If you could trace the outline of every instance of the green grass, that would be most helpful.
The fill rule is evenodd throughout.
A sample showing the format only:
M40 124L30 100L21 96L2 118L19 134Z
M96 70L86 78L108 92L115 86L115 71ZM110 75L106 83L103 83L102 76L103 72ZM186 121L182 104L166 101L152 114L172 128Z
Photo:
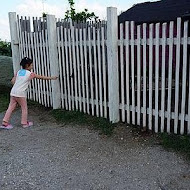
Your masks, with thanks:
M11 82L10 81L13 75L12 60L12 58L10 57L4 56L0 56L0 112L2 112L6 110L8 106L10 97Z
M78 111L67 111L60 109L56 109L58 110L52 110L51 113L57 121L68 124L75 124L82 125L91 126L95 129L99 130L101 135L102 134L109 136L113 133L113 130L115 125L110 123L109 121L103 118L99 118L95 117L82 113Z
M13 75L12 59L11 57L4 56L0 56L0 85L7 86L11 87L12 86L10 81L11 81L12 78L14 74Z
M179 152L185 155L190 161L190 136L188 135L177 135L171 134L163 133L159 135L161 143L163 147L169 150L172 150L176 152Z
M10 92L10 88L2 85L0 85L0 113L6 110L8 106L10 98L9 93Z

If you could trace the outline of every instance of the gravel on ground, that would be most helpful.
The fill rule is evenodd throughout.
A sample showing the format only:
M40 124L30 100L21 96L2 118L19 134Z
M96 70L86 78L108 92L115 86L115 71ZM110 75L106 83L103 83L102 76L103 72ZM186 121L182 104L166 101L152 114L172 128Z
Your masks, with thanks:
M81 190L160 190L172 189L186 190L190 189L190 163L183 156L173 152L164 150L154 139L151 142L149 138L145 136L140 138L131 132L131 128L121 124L110 138L100 134L96 131L87 126L83 126L68 124L61 124L56 122L49 112L38 108L33 109L29 109L30 119L35 122L33 127L25 129L20 126L20 110L16 110L11 121L14 126L13 130L0 130L0 190ZM2 120L4 113L0 113L0 120Z

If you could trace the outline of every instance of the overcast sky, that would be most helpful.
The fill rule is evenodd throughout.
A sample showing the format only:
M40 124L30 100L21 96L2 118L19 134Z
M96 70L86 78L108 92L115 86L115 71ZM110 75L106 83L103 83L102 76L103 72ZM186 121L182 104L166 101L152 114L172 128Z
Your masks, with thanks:
M8 12L15 12L21 16L30 16L39 17L41 16L43 11L54 15L58 18L64 18L65 12L69 7L68 0L4 0L1 2L0 19L0 39L10 41L9 23L8 16ZM86 8L91 12L95 12L96 15L100 17L100 19L106 19L106 7L117 7L118 11L118 14L128 9L135 4L144 2L149 1L157 1L155 0L121 0L117 1L113 0L75 0L75 5L76 11L84 10L84 8Z

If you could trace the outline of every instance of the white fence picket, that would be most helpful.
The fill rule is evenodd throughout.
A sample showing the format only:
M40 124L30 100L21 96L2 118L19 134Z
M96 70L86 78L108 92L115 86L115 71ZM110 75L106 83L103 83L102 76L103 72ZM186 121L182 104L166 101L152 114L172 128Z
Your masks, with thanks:
M34 44L34 33L30 33L31 44L33 59L33 69L34 73L36 70L36 66L35 61L36 63L35 59L35 55ZM34 101L38 101L38 92L37 94L38 86L37 79L34 79L33 93L34 92L35 92Z
M49 49L47 41L48 42L47 28L45 31L45 35L46 47L47 63L47 75L50 76L50 66L49 53ZM50 98L50 103L52 107L53 105L52 90L52 88L51 81L49 80L48 82L49 86L48 84L49 88Z
M147 48L147 36L146 38L147 32L147 24L143 24L143 107L144 111L143 116L143 127L146 127L146 89L147 91L146 86L147 86L146 83L146 75L147 59L147 53L146 48L147 50L146 46Z
M34 80L32 80L29 86L29 89L31 94L30 95L30 99L34 100L35 102L35 97L34 84ZM32 54L31 41L30 35L31 31L29 33L28 31L27 38L28 42L29 54L29 58L32 58Z
M75 108L74 103L75 105L75 102L73 98L74 96L74 86L73 75L74 77L73 66L72 52L71 43L71 29L67 29L68 42L69 50L69 68L70 72L69 74L71 87L70 91L71 89L71 98L72 96L71 100L72 106L72 110L76 109Z
M45 31L43 31L42 34L42 39L43 49L44 63L44 75L47 76L48 76L47 65L47 59L46 54L47 56L47 50L45 40ZM50 90L48 82L48 80L45 81L46 92L47 102L47 106L50 107ZM44 20L43 23L44 25Z
M105 48L105 41L104 34L105 30L104 32L104 27L101 28L101 32L102 40L101 39L102 47L102 58L103 62L102 60L103 68L103 81L104 97L104 117L107 118L107 92L106 87L107 89L106 81L107 83L106 75L107 71L106 73L106 64L105 55L106 57Z
M79 42L79 31L80 30L76 29L76 46L77 60L76 58L77 64L78 79L78 84L79 98L79 108L81 112L82 110L82 102L81 87L81 75L80 64L81 62L79 56L80 58L79 54L80 56L79 48L79 44L78 46Z
M156 49L155 47L156 55L155 70L155 131L157 134L158 130L158 120L159 112L158 114L159 110L159 36L160 28L160 24L158 24L160 23L156 24Z
M153 66L152 68L153 60L153 24L150 24L149 29L149 130L152 130L152 113L153 115L152 107L152 103L153 99L152 101L153 85Z
M132 116L132 124L135 125L135 110L136 112L135 107L136 109L135 104L135 63L134 61L135 57L134 48L135 44L134 37L134 22L132 21L130 26L131 28L131 61L130 59L131 63L131 76L132 84L131 82L132 92L132 109L133 107Z
M20 36L22 44L22 57L25 57L26 56L25 52L25 48L24 37L23 38L24 34L23 36L24 32L25 31L21 31L21 36ZM20 22L23 23L23 17L21 16Z
M82 31L82 29L79 30L80 47L80 55L81 67L81 71L82 87L82 96L83 110L85 114L86 112L86 107L85 96L86 98L85 93L85 77L84 70L84 66L83 51L84 53L83 46Z
M92 56L91 51L92 53L91 37L91 31L92 31L90 27L88 27L88 45L89 57L89 61L90 77L90 94L91 100L94 100L94 94L93 81L92 66ZM93 117L94 115L94 101L92 101L91 104L91 113Z
M39 40L39 34L37 31L36 36L36 44L37 54L37 58L38 72L37 74L42 75L40 63L41 61L40 47ZM40 93L41 101L40 103L43 105L44 105L44 101L43 90L43 81L41 80L39 80L40 89Z
M28 47L29 55L28 53L29 58L32 58L31 49L30 33L29 31L27 34ZM34 100L33 96L34 97L35 97L34 92L32 89L32 86L34 86L34 82L33 79L29 85L30 99Z
M39 39L40 51L40 61L41 75L45 76L43 75L45 75L44 70L44 63L43 48L42 38L42 34L40 31L39 35ZM45 88L46 90L45 84L45 80L42 80L42 92L41 92L43 95L44 105L47 106L46 92Z
M179 119L178 116L178 111L179 103L178 105L179 99L179 76L180 60L180 54L181 38L181 18L178 18L177 21L177 37L176 54L176 61L175 78L175 111L174 128L174 133L177 134L178 122L179 124L178 119Z
M130 92L129 94L130 90L130 77L129 72L130 74L129 68L130 70L129 63L129 22L127 22L129 21L125 22L125 43L126 45L125 50L126 66L126 96L127 112L127 123L130 123Z
M137 27L137 125L140 125L141 121L140 122L141 118L141 99L140 101L141 95L141 25L140 25L138 26Z
M98 28L97 33L97 46L98 52L97 50L98 56L98 72L99 78L98 76L99 80L99 98L100 112L100 116L103 117L103 107L102 92L102 65L101 58L100 43L100 28Z
M68 109L68 92L67 81L66 68L65 64L66 62L65 55L64 57L65 53L64 41L63 39L64 35L63 26L60 27L61 33L61 37L60 44L61 42L61 47L62 61L63 61L62 64L62 69L60 69L60 71L63 70L63 75L61 79L62 81L63 79L64 85L64 94L65 98L64 96L65 102L65 107L67 111Z
M70 81L70 75L69 68L68 49L68 44L67 35L67 31L65 27L64 30L64 35L65 43L64 45L66 58L65 60L66 70L67 82L68 92L67 90L68 94L68 106L70 111L71 109L71 97L70 90L71 92Z
M173 44L174 40L173 38L174 22L172 21L170 22L169 37L169 62L168 79L168 95L167 110L168 114L167 119L167 131L169 134L171 130L170 126L171 114L171 103L172 87L172 69L173 53Z
M125 91L124 86L124 68L123 53L123 24L120 24L120 64L121 74L120 72L121 78L121 98L122 112L121 110L122 114L122 117L121 118L123 123L125 120L125 114L124 103L125 105L124 98L124 89Z
M59 65L60 75L60 79L61 93L61 102L62 108L66 107L64 105L64 99L63 84L63 74L62 70L61 57L61 48L60 43L61 45L60 41L61 43L60 36L60 28L57 27L57 36L58 40L57 38L58 44L58 57Z
M34 62L35 66L36 70L35 69L36 74L40 74L39 71L39 62L38 57L37 44L36 35L38 34L34 33L34 43L35 57L35 64ZM38 102L41 103L41 95L40 90L41 92L40 84L40 80L35 79L37 80L37 88L38 98Z
M25 30L23 33L23 41L25 42L24 53L24 57L29 57L28 48L27 34ZM31 93L30 84L29 86L29 90L27 92L27 98L31 99Z
M30 27L30 18L29 16L27 20L28 24L27 26L26 30L27 28L26 37L27 47L28 53L28 57L31 58L31 54L30 41L29 33L31 32ZM29 99L34 99L32 98L33 96L32 91L32 87L33 79L32 81L29 85Z
M164 119L165 121L165 114L164 116L165 110L165 73L166 75L165 70L165 65L166 57L165 59L166 47L166 30L167 24L165 23L163 24L162 25L162 82L161 97L161 132L164 132L164 128L165 124Z
M87 105L86 104L87 108L87 113L90 114L89 98L89 87L88 76L88 72L87 57L87 40L86 33L87 31L84 27L83 31L84 47L84 61L85 65L84 63L85 69L85 80L86 84L85 85L86 89L86 93Z
M74 76L74 84L75 104L76 110L78 110L78 103L77 98L78 94L77 83L77 74L76 61L76 57L75 42L75 37L74 32L75 32L74 28L72 24L72 22L70 22L71 32L72 49L72 55L73 59L72 60L73 64Z
M21 27L19 15L17 15L17 20L18 34L18 39L19 47L19 51L20 61L23 57L23 53L22 52L23 46L21 34L22 32L21 31ZM20 69L20 66L19 67Z
M26 43L26 55L27 57L31 57L30 52L30 44L28 36L28 34L26 31L24 34L24 38L26 39L24 39ZM29 84L28 97L30 99L32 99L31 83Z
M184 134L184 127L185 111L186 95L186 85L187 79L186 81L187 65L187 45L188 29L188 22L187 20L184 24L184 32L183 49L183 71L182 88L182 95L181 112L181 119L180 134Z
M96 108L96 116L99 117L99 111L98 96L98 75L97 71L98 73L97 68L97 59L96 54L97 56L96 45L96 31L94 26L93 29L93 48L94 52L93 50L94 56L94 69L95 85L95 92Z

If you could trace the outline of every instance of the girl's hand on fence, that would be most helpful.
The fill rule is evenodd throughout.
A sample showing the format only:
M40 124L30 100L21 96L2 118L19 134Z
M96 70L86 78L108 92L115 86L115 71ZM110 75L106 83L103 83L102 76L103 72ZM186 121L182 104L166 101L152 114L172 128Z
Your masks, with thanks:
M57 80L59 78L57 76L53 76L52 79L53 80Z

